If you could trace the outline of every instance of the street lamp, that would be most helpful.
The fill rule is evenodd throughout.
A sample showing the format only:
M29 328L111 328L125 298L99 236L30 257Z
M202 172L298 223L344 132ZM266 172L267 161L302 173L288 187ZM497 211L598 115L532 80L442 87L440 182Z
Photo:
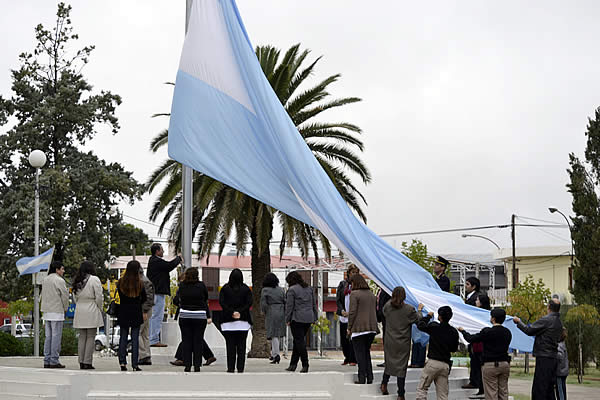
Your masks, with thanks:
M489 238L488 238L484 236L469 234L462 234L461 236L464 238L471 237L475 237L479 238L484 239L490 242L496 246L498 250L500 250L500 246L495 242Z
M480 238L488 241L495 245L498 250L500 250L500 247L496 242L489 238L484 236L479 235L467 234L460 235L464 238L471 237ZM479 278L479 264L477 264L476 267L476 277ZM490 276L490 280L492 279L491 274L495 274L495 269L487 274ZM505 264L503 260L504 269L506 269ZM494 286L495 284L495 276L493 277L494 281ZM505 270L504 273L506 274Z
M568 218L566 215L556 208L551 207L547 209L552 213L556 213L557 212L563 216L563 217L566 221L569 228L570 237L571 243L571 268L575 267L574 266L574 244L572 236L572 228Z
M40 170L46 163L46 155L40 150L35 150L30 153L28 158L30 165L36 169L35 186L34 221L34 256L39 256L39 180ZM37 284L37 273L32 275L34 290L34 356L39 357L39 287Z

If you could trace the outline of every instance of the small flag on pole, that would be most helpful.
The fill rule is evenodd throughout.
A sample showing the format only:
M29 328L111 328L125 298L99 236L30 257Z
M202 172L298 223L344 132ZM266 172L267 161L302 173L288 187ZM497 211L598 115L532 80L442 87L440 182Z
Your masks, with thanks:
M24 257L19 259L16 263L17 268L21 276L23 275L36 273L48 269L53 257L54 247L50 248L50 249L36 257Z

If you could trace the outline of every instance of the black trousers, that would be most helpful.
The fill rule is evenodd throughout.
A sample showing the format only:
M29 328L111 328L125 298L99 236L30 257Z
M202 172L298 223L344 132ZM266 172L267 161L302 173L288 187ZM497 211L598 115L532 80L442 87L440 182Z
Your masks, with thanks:
M482 363L481 364L482 358L481 359L482 353L477 353L473 352L471 347L469 345L470 361L470 374L469 378L470 384L474 386L479 388L481 392L483 392L483 388L482 373L481 369Z
M210 358L214 357L214 353L212 351L209 346L203 338L202 355L202 357L206 360L210 359ZM183 342L180 342L178 346L174 357L175 357L176 360L183 360Z
M309 323L303 323L292 321L290 324L291 331L293 338L293 349L291 358L290 363L291 366L297 366L299 359L304 367L308 367L309 364L308 359L308 352L306 346L306 336L310 328L311 324Z
M417 342L413 342L412 346L411 357L411 365L416 367L423 368L425 363L426 355L426 345L421 344Z
M203 344L204 340L204 334L207 324L207 319L179 318L179 323L182 339L182 351L183 361L186 368L190 368L192 365L196 368L200 368L202 361Z
M375 333L369 333L352 338L352 342L358 365L358 381L361 383L367 382L371 383L373 380L373 374L370 351L371 345L375 337Z
M557 359L545 357L536 357L534 377L532 387L532 400L555 400L555 392L554 387L556 383L556 377Z
M340 325L340 340L344 357L344 362L351 363L356 363L356 358L354 352L353 346L347 334L347 330L348 324L346 323L340 322L339 327Z
M222 331L226 342L227 362L227 372L235 372L236 366L239 373L244 372L246 353L246 342L248 334L248 331Z
M405 381L406 377L397 377L398 396L404 396L405 392ZM390 379L390 375L388 375L384 373L382 379L382 384L386 384L387 385Z

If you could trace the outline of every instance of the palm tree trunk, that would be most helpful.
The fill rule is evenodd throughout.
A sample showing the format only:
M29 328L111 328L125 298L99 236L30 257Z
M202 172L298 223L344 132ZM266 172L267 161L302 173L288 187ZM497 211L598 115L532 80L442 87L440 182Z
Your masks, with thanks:
M250 358L268 358L270 354L270 346L267 340L265 324L265 317L260 310L260 301L262 288L262 284L267 273L271 272L270 257L270 251L268 241L264 249L259 249L257 238L256 228L254 226L251 232L251 244L252 242L251 257L252 286L253 300L253 306L251 312L253 321L251 349L247 356ZM271 239L272 233L272 219L270 225L269 241Z

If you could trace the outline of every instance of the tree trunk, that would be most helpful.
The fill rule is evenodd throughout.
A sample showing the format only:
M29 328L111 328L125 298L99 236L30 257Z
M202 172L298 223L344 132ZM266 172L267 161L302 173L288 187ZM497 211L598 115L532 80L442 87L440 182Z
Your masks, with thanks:
M270 257L270 250L268 245L268 241L265 249L259 249L257 239L256 229L253 228L250 236L252 245L251 254L252 287L253 299L253 306L251 312L253 321L251 350L248 354L248 358L268 358L270 354L270 346L267 340L265 324L265 317L260 310L260 301L262 288L262 284L267 273L271 272ZM268 239L271 239L272 231ZM272 230L272 219L270 225Z

